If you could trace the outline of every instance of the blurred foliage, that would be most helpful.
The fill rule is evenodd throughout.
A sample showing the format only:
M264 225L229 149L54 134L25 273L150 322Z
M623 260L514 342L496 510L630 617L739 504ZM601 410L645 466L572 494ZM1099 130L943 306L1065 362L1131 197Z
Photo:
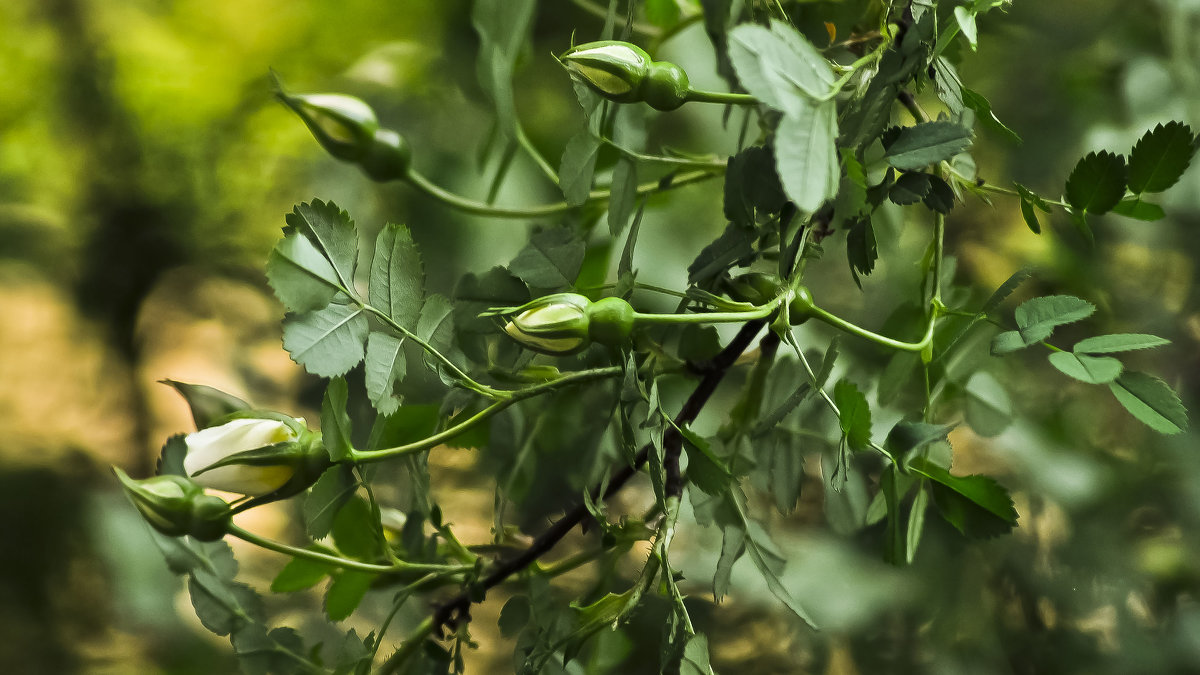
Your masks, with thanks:
M0 506L5 514L0 572L0 672L228 672L227 646L200 631L144 530L101 466L115 462L147 474L158 437L190 428L186 415L153 380L165 377L220 383L265 405L315 408L314 387L279 350L278 317L260 269L291 205L315 195L351 205L359 223L407 222L424 253L432 287L446 290L465 271L482 271L517 252L525 239L509 227L458 215L393 185L376 186L324 155L270 94L269 68L298 90L337 90L361 96L411 140L420 170L461 192L482 195L496 167L478 159L490 128L490 105L474 78L475 37L465 2L101 0L7 0L0 9L0 322ZM791 562L784 581L828 629L818 634L775 616L763 583L738 565L729 599L716 607L705 587L721 545L714 529L677 542L690 602L721 673L1075 673L1193 672L1200 668L1200 480L1197 433L1162 438L1136 424L1107 395L1060 376L1025 354L992 371L1012 393L1022 422L994 439L954 432L958 469L998 474L1017 493L1022 525L1011 536L971 545L933 523L913 566L897 570L878 563L879 526L846 540L827 534L815 453L796 515L770 523ZM1200 125L1200 4L1194 0L1018 2L980 21L979 53L964 55L961 72L1026 141L1015 147L984 131L974 147L981 175L999 184L1014 179L1053 195L1076 158L1091 149L1127 147L1152 124L1172 119ZM1200 298L1195 289L1200 246L1200 171L1194 167L1167 199L1167 220L1146 224L1111 217L1094 220L1098 246L1088 247L1065 218L1053 219L1040 239L1027 232L1015 202L969 202L952 216L947 248L957 256L957 282L977 288L995 287L1015 268L1032 264L1039 272L1022 296L1070 292L1099 304L1090 332L1150 332L1173 340L1172 347L1134 357L1139 367L1164 374L1194 412L1200 404ZM597 35L602 20L571 3L542 3L531 51L517 75L517 110L534 144L555 159L580 122L568 81L548 54L568 47L572 34ZM640 239L657 260L643 263L641 281L681 287L677 272L725 225L712 190L688 188L689 213L664 218L650 203ZM809 275L815 293L861 317L882 319L899 298L888 287L911 287L915 270L883 265L857 292L835 251ZM473 479L471 455L434 459L435 490L486 540L491 487ZM685 110L649 121L669 146L697 152L733 149L738 124L723 128L720 109ZM651 672L658 657L630 638L659 632L666 608L651 606L620 633L606 634L593 650L625 655L620 672ZM719 82L697 25L666 42L660 55L684 65L696 84ZM478 609L474 627L484 650L471 657L481 673L506 669L510 645L491 629L499 598ZM555 196L521 157L497 199L526 202ZM898 221L876 233L891 260L914 259L920 248ZM275 615L303 616L317 600L299 596L272 600ZM888 367L879 352L844 341L865 373ZM850 2L812 2L801 8L804 18L841 17ZM245 555L250 572L272 575L279 560ZM266 525L287 533L288 512ZM368 604L363 611L373 619L387 607Z

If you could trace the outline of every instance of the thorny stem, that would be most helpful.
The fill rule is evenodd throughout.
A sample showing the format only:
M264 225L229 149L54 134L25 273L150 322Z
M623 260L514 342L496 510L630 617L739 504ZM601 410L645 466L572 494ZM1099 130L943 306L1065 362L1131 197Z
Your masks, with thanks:
M729 344L703 368L704 375L675 418L674 423L678 426L689 424L697 417L730 367L734 364L764 325L760 320L746 323ZM556 546L560 540L588 516L589 512L584 503L579 503L555 522L523 551L510 559L499 562L475 587L477 593L485 592L527 567ZM435 608L431 621L438 632L447 627L452 628L462 621L468 621L472 596L468 591L464 591ZM648 443L639 450L633 463L619 468L603 484L607 488L593 487L592 494L594 499L607 499L620 490L640 469L647 461L652 445ZM669 427L664 434L663 444L683 441L675 427Z

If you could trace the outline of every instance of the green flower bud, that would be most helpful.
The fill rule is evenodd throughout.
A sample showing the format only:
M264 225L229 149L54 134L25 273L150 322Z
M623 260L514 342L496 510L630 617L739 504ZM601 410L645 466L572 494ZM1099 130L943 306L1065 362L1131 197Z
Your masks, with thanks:
M669 111L677 109L686 101L690 86L689 80L685 72L678 65L667 62L656 62L651 64L648 75L642 86L642 99L649 105L657 110L664 111Z
M142 515L153 528L167 536L179 536L190 535L204 541L213 541L223 537L229 525L231 514L228 504L217 497L205 494L201 486L185 477L174 475L162 475L140 480L132 479L119 468L114 467L114 471L123 486L128 497Z
M358 164L373 181L382 182L406 178L411 164L411 150L405 139L394 130L381 128L374 110L365 102L353 96L334 94L295 95L286 93L281 90L277 96L301 118L324 149L337 159Z
M601 95L615 102L630 103L643 101L641 89L652 62L648 54L637 46L626 42L609 40L588 43L574 47L562 55L559 60L574 77Z
M627 301L618 297L607 297L593 303L589 306L587 313L589 321L589 335L594 341L611 346L617 346L623 344L628 340L634 325L634 309Z
M301 118L324 149L336 158L346 161L359 162L368 155L380 125L374 111L367 103L353 96L334 94L294 95L279 91L278 98Z
M528 348L541 353L553 355L569 355L585 349L590 343L588 309L591 302L584 296L573 293L560 293L539 298L519 307L497 311L513 315L504 329L508 335Z
M740 302L746 302L756 305L762 305L770 301L779 294L781 285L778 277L758 272L750 272L724 281L724 288L727 294L733 299Z

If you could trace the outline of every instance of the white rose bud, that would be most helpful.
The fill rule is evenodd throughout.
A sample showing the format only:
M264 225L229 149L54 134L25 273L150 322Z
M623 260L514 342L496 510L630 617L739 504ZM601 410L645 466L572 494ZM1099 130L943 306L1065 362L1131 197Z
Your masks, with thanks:
M290 463L267 465L232 464L204 471L209 467L238 453L297 440L299 434L279 420L249 418L232 420L221 425L200 430L185 436L187 452L183 462L184 470L196 483L209 488L255 496L269 494L284 486L296 472L297 467Z

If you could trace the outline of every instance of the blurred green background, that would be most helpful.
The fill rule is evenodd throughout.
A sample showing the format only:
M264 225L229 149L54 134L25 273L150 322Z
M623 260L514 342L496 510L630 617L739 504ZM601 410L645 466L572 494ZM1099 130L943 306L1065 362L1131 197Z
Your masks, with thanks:
M266 407L318 418L320 384L289 361L279 342L280 307L266 287L261 267L293 204L316 196L346 207L369 235L387 220L409 224L422 248L433 289L446 292L461 274L504 263L523 245L530 223L500 223L462 216L395 184L378 185L322 154L301 124L271 98L269 68L296 91L341 91L363 97L411 141L419 170L461 193L482 197L496 166L480 159L492 117L474 72L478 44L467 1L5 0L0 7L0 508L0 673L209 673L234 671L228 643L203 631L136 515L118 492L109 465L147 476L165 436L192 429L184 404L156 379L209 383ZM885 568L871 531L840 538L824 512L815 455L800 515L787 520L761 510L790 557L787 581L827 628L817 635L783 619L744 562L736 569L733 596L717 608L706 590L720 538L716 531L695 531L678 543L697 615L722 673L1154 673L1200 672L1200 447L1195 434L1161 437L1135 423L1103 389L1067 381L1036 354L976 361L1009 387L1021 421L994 439L955 431L956 473L990 472L1015 491L1022 524L1011 536L973 545L934 525L911 569ZM1143 131L1173 118L1200 127L1200 0L1018 2L980 19L980 52L963 54L959 69L967 85L989 97L998 116L1025 139L1018 147L982 131L973 149L982 177L998 183L1017 180L1052 196L1083 152L1104 148L1124 153ZM967 200L948 220L948 249L957 259L956 281L982 298L1021 265L1040 271L1024 294L1059 292L1087 297L1101 309L1079 335L1121 331L1158 333L1175 344L1134 358L1135 366L1166 378L1194 412L1200 408L1200 298L1195 289L1200 238L1200 171L1194 167L1163 200L1169 217L1151 224L1113 218L1095 220L1097 246L1089 248L1060 217L1039 238L1024 228L1016 202ZM599 36L603 21L570 2L541 2L531 49L515 83L518 110L531 139L553 163L582 121L568 80L550 54ZM718 193L710 183L651 202L641 236L640 280L682 288L687 262L723 228ZM836 236L811 284L819 298L877 326L901 299L890 280L912 279L907 261L921 253L897 219L880 233L882 264L861 295L850 282ZM488 542L493 488L471 470L477 454L433 453L436 490L463 538ZM720 109L691 106L651 118L651 147L726 154L736 148L736 129L723 130ZM657 55L683 64L697 84L720 89L707 39L696 24L667 42ZM495 632L498 598L476 611L474 673L507 671L512 646ZM520 156L498 200L520 205L559 198L526 159ZM864 2L803 2L799 17L832 20L848 32ZM248 527L285 540L295 536L289 506L252 511ZM655 648L613 636L606 645L627 660L620 672L653 672ZM307 626L320 597L270 597L277 621ZM263 586L283 561L238 548L246 577ZM863 382L887 362L869 347L854 345ZM659 635L652 605L627 634ZM364 633L374 625L382 605L361 610ZM830 335L812 332L815 347Z

